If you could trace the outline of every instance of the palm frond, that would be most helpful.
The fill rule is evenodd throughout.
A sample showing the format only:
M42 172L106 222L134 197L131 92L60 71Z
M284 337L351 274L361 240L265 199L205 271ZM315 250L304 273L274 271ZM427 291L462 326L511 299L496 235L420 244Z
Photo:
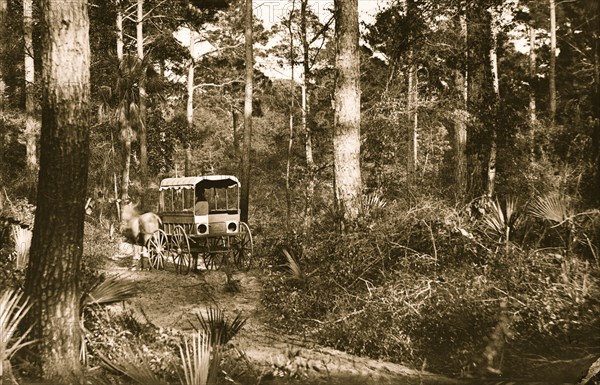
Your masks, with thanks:
M529 213L533 216L559 224L572 217L573 215L573 210L568 199L564 195L554 194L546 194L548 195L538 196L530 206Z
M371 192L373 193L364 194L362 198L362 211L363 215L372 215L377 213L384 209L387 205L387 201L382 196L379 192Z
M25 341L31 329L31 327L20 335L17 334L19 325L31 307L27 300L22 300L24 294L17 290L6 290L0 298L0 373L1 375L3 363L9 360L20 349L35 342L36 341Z
M132 298L137 292L137 290L133 282L126 281L121 277L117 275L104 278L99 278L91 288L88 293L84 294L82 299L81 308L92 305L104 305L124 301Z
M216 375L216 368L218 364L217 349L211 349L211 337L207 334L199 331L191 336L191 342L184 336L183 343L179 345L180 355L182 362L183 373L182 384L187 385L205 385L215 383ZM213 351L214 354L211 360L211 351Z
M484 225L497 236L507 241L510 236L511 230L518 226L522 211L519 206L518 200L512 196L506 199L504 207L500 204L498 200L492 201L491 200L487 203L485 212L481 220Z
M287 249L284 248L282 251L287 260L287 267L286 265L287 270L293 278L300 280L304 280L304 274L302 269L299 264L296 260Z
M507 222L504 214L502 208L497 200L489 202L488 208L482 218L482 222L492 231L503 237L507 226Z
M25 267L27 263L32 239L32 231L26 228L19 226L13 226L13 237L15 246L16 258L16 265L17 269Z
M123 374L135 382L141 385L168 385L168 383L157 376L152 370L150 363L146 357L148 356L138 349L134 350L129 346L124 346L121 354L111 359L106 357L100 353L97 353L102 362L103 366L109 370Z
M196 327L193 323L192 326L196 331L201 331L210 336L211 340L211 345L225 345L239 333L247 321L247 317L243 317L239 312L231 322L225 319L224 311L216 307L209 307L206 311L206 318L200 313L195 314L199 327Z

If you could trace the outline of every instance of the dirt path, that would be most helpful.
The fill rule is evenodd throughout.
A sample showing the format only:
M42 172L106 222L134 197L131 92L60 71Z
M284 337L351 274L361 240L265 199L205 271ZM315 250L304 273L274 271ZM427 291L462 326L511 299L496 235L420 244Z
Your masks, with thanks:
M163 271L149 271L131 270L132 261L130 257L122 257L109 263L105 272L112 274L118 274L122 279L134 282L138 290L137 296L129 303L142 320L145 318L158 327L178 329L184 331L192 329L189 321L195 319L194 313L203 312L208 306L217 306L224 311L227 318L231 319L239 312L249 319L241 332L235 339L234 343L256 367L266 372L279 368L286 370L296 370L300 368L307 374L313 376L349 376L367 379L356 383L368 383L374 378L392 383L413 383L415 379L423 380L427 383L459 383L449 379L409 369L400 365L357 357L332 349L320 347L299 338L280 334L269 326L261 301L261 290L260 273L257 269L246 273L234 273L234 279L238 281L239 291L234 293L225 291L225 274L220 271L203 271L199 274L178 275L170 265Z

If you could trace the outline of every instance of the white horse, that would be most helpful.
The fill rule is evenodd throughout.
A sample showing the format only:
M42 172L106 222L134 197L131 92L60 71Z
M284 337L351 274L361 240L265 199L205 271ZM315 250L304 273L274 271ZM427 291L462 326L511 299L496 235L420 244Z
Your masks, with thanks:
M134 260L141 259L141 269L143 269L143 258L147 258L148 250L144 248L149 238L151 238L155 231L159 230L162 222L159 216L151 211L140 215L137 209L137 205L133 205L132 203L123 206L121 216L121 232L125 235L127 239L134 247Z

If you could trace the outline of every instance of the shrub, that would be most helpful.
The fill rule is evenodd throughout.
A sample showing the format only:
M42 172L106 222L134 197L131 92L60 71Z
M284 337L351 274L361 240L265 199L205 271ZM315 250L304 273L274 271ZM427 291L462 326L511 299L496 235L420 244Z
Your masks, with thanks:
M263 303L276 316L273 321L283 329L298 333L308 333L327 345L358 354L421 366L426 361L431 370L453 374L504 370L500 358L513 352L535 351L543 342L558 352L570 335L587 332L598 325L598 274L593 265L575 256L566 258L549 250L533 252L519 246L527 228L497 202L474 216L469 210L449 207L442 202L424 200L415 207L404 207L401 202L387 203L390 210L376 221L358 223L353 232L341 235L323 227L314 233L309 244L304 245L302 258L296 258L302 275L288 274L285 269L272 270L266 280ZM482 220L488 211L495 208L494 220ZM511 203L511 213L516 212L517 205ZM280 260L286 261L285 253L280 252Z

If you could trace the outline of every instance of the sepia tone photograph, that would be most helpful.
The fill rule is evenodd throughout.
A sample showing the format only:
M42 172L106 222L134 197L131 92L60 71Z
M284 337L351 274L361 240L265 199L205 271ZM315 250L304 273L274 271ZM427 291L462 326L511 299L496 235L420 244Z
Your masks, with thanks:
M0 0L0 385L600 385L600 0Z

